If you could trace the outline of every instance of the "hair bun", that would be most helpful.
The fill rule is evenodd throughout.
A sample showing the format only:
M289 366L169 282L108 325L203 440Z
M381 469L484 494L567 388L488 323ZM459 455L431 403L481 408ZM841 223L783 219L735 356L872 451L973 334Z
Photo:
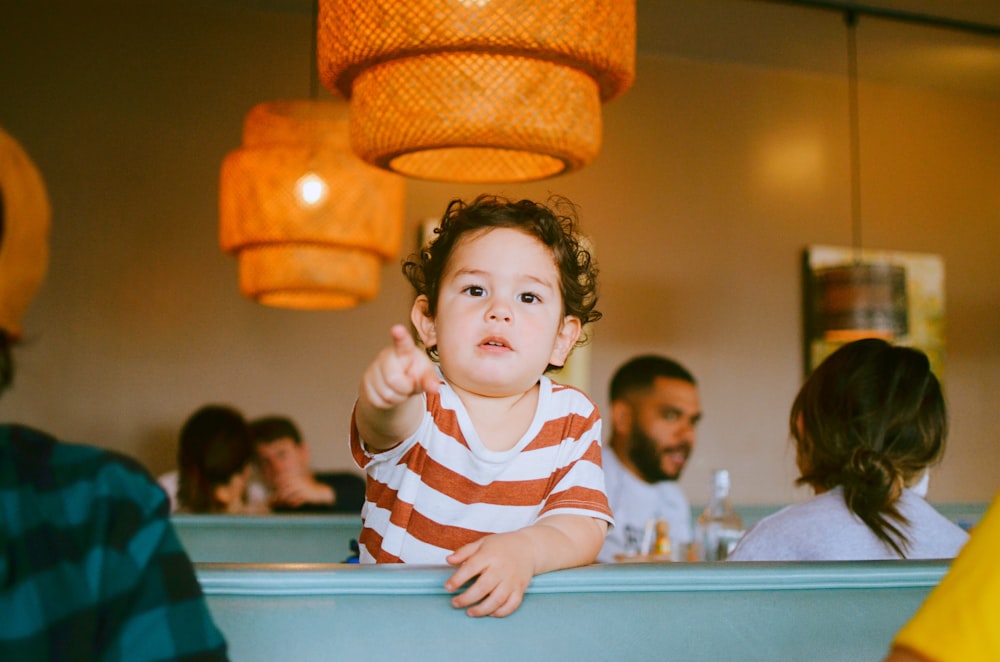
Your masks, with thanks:
M901 494L904 481L902 474L891 459L880 453L865 447L855 447L842 471L842 483L846 486L870 495L870 499L881 504L894 502Z

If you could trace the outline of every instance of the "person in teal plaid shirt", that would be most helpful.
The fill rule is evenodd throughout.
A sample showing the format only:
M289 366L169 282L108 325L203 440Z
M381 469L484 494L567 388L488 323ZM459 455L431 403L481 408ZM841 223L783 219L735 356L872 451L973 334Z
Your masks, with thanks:
M0 425L0 615L0 660L226 660L226 644L209 613L191 563L170 523L167 497L142 466L123 455L90 446L62 443L37 430L17 425Z
M91 446L67 444L26 426L0 424L0 660L14 662L56 660L122 662L162 660L227 660L226 642L211 618L191 563L170 523L168 497L141 465L123 455ZM12 349L20 335L19 319L44 275L49 210L38 178L20 178L30 164L20 147L0 128L0 394L13 382ZM24 204L30 194L37 205ZM7 167L11 163L23 165L20 170Z

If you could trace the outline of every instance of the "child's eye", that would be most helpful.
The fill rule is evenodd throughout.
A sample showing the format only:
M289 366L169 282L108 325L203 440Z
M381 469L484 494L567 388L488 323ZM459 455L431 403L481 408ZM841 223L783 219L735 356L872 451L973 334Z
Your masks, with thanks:
M531 293L522 293L519 297L520 301L524 303L534 303L540 301L538 295Z
M479 297L484 296L485 292L484 288L480 286L473 285L467 287L462 290L471 296L475 297Z

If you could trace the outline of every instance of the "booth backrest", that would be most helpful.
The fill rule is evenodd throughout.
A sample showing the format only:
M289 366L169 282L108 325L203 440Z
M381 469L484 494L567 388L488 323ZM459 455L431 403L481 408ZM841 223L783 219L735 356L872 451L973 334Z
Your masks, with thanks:
M880 660L893 637L950 565L944 561L889 561L885 562L654 564L595 565L536 576L519 610L507 618L474 619L452 608L443 585L450 572L442 567L330 565L235 565L198 564L197 571L215 620L227 638L232 659L241 662L292 660L299 662L339 659L394 660L738 660Z
M357 540L361 529L361 520L359 515L264 515L258 516L177 514L172 517L173 524L183 545L193 561L213 563L341 563L351 556L350 540Z
M171 517L181 540L194 562L231 563L341 563L351 555L350 541L358 538L361 526L358 515L297 515L293 514L250 516L216 515L177 515ZM939 511L966 528L978 521L988 504L973 503L934 504ZM747 527L781 507L776 505L735 506ZM692 507L694 520L701 511L701 506Z

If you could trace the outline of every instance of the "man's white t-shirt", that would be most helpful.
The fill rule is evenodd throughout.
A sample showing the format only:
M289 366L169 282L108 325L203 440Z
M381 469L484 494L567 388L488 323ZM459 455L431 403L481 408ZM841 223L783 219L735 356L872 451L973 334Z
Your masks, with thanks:
M691 510L688 500L676 481L660 481L652 484L641 480L624 467L610 447L602 449L602 459L605 476L605 486L610 506L615 517L615 527L611 529L597 558L598 562L616 562L615 554L639 553L647 522L662 519L668 522L671 542L676 545L688 545L692 540Z

